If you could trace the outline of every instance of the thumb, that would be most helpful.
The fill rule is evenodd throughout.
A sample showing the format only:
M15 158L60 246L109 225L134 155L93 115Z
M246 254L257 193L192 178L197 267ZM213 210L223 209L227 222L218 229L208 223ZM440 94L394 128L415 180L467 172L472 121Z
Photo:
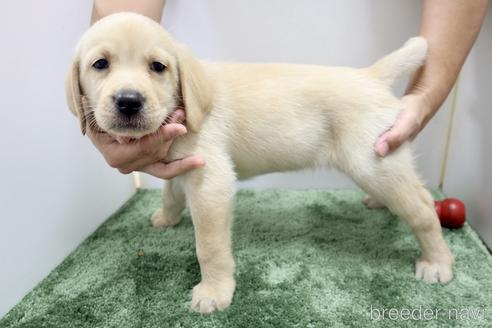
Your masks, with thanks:
M376 143L375 148L376 154L380 157L384 157L390 154L401 146L405 142L410 138L411 134L411 130L406 125L397 123L390 130L386 132L380 137Z

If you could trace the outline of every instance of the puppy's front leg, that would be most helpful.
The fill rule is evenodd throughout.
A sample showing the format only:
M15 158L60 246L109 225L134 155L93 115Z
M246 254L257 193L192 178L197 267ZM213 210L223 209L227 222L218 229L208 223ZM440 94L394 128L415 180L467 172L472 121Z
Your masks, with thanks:
M232 165L215 163L207 161L207 166L188 175L185 179L185 192L188 199L195 231L196 251L201 271L201 282L193 288L192 303L192 308L202 313L210 313L217 309L222 310L230 306L235 288L235 282L233 277L234 265L231 244L231 235L232 213L235 180Z

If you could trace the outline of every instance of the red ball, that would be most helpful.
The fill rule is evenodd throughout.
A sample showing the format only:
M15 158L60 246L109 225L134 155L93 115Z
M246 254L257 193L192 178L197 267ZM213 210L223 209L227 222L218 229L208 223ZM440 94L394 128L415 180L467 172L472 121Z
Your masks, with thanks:
M438 216L443 227L455 229L460 228L464 225L466 219L466 215L465 206L463 202L457 199L452 198L448 198L440 201L435 201L435 208Z

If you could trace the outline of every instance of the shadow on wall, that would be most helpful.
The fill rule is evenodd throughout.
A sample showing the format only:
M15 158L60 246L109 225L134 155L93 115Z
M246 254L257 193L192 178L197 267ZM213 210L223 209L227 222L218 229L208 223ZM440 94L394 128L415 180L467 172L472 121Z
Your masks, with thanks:
M476 45L474 60L475 64L473 74L476 78L475 89L475 98L465 110L470 112L470 116L478 128L478 138L477 142L480 146L478 150L479 154L475 160L482 162L477 164L477 167L481 169L480 185L472 195L475 208L474 226L479 229L485 231L482 235L488 242L492 249L492 227L491 214L492 206L490 202L492 199L492 174L490 170L492 169L492 129L489 128L492 121L492 94L491 90L492 78L492 38L492 7L489 6L485 23L481 32L481 36Z

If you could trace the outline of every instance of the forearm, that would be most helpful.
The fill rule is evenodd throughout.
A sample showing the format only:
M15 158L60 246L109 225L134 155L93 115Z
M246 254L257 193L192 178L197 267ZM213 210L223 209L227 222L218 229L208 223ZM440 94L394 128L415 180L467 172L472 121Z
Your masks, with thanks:
M429 103L431 111L428 115L427 120L435 113L446 98L453 86L464 62L478 35L487 9L488 0L424 0L420 33L428 40L429 50L425 65L416 73L408 87L407 93L423 95Z
M135 12L146 16L160 23L164 6L166 1L164 0L94 0L93 9L91 19L91 24L108 15L119 12L126 11Z

